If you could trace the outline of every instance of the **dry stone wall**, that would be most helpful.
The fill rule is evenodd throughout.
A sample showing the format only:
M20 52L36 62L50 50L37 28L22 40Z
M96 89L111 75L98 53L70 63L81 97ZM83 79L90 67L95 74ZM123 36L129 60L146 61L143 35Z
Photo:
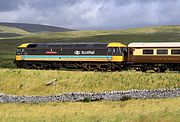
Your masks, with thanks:
M175 88L177 89L164 89L146 90L137 90L119 91L106 92L98 93L87 93L79 92L67 93L59 95L47 96L24 96L8 95L1 93L0 96L0 103L31 103L58 102L78 102L82 101L86 102L93 101L122 101L130 99L156 99L169 98L173 98L180 97L180 88Z

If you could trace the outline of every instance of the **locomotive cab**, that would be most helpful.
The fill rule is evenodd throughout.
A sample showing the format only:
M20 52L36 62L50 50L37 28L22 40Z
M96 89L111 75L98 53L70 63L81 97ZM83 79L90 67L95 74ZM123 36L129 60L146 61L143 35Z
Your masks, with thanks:
M16 51L16 59L15 60L17 61L22 60L21 55L23 55L27 54L25 50L25 48L31 43L27 43L23 44L22 43L19 47L18 45L18 49Z
M111 61L114 62L124 62L126 60L127 56L127 46L121 43L116 43L112 42L114 43L109 43L107 47L108 47L108 56L112 56L112 57Z

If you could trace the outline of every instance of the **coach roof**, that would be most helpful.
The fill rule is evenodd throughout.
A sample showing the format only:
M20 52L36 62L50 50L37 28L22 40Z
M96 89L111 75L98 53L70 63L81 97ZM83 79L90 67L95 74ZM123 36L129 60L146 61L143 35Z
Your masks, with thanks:
M152 43L131 43L127 46L130 47L176 47L180 48L180 42L154 42Z

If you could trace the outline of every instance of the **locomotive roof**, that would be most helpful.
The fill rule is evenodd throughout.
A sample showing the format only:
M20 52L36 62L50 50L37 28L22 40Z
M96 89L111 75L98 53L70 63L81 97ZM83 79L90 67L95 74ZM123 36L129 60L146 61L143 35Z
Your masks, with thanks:
M125 47L127 46L123 44L118 42L78 42L76 43L25 43L20 45L19 48L49 48L47 47L56 48L72 48L76 47L74 48L80 47L78 48L83 47L87 47L96 48L100 48L115 47Z
M180 42L157 42L149 43L145 43L141 42L141 43L136 42L138 43L134 42L136 43L131 43L127 46L130 47L176 47L180 48Z
M79 42L77 43L26 43L22 44L19 46L17 47L22 48L47 48L49 47L58 48L62 47L61 48L67 47L65 48L69 47L67 48L72 47L70 48L77 47L90 47L88 46L93 47L107 47L108 43L94 42L89 42L91 43L87 42L88 43L83 42Z
M74 43L68 42L70 43L64 42L59 42L57 43L30 43L33 44L43 44L54 45L58 45L71 44L107 44L109 43L103 42L72 42Z

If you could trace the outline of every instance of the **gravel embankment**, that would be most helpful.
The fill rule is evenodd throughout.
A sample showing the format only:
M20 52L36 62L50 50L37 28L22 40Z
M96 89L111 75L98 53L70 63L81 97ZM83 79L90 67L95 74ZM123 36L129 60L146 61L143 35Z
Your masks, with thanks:
M107 101L122 101L130 99L154 99L171 98L180 97L180 88L175 88L177 89L164 89L146 90L137 90L119 91L106 92L98 93L87 93L79 92L67 93L59 95L47 96L24 96L8 95L1 93L0 96L0 103L32 103L51 102L75 102L82 101L86 102L93 101L100 101L98 100Z

